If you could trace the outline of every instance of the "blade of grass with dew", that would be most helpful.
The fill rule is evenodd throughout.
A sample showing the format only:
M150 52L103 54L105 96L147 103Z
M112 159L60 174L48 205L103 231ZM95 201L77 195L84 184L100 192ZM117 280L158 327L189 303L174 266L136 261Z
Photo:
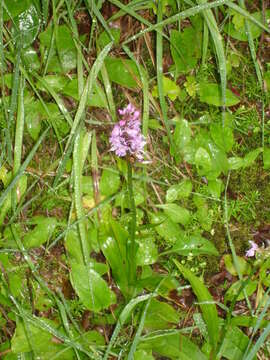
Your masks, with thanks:
M44 25L46 24L48 20L49 8L49 0L42 0L41 3L42 9L42 13Z
M62 233L58 235L54 241L49 245L48 250L49 250L53 247L63 238L64 238L69 231L74 228L79 224L79 222L96 213L99 209L115 200L116 199L118 195L124 196L126 192L126 190L122 190L122 191L117 193L117 194L110 196L103 200L96 206L94 207L85 214L84 215L83 217L75 221L66 228Z
M235 248L230 234L229 224L228 213L227 192L230 179L230 173L229 171L227 178L224 195L224 219L226 231L230 249L232 254L233 262L234 265L239 279L242 280L243 278L240 269L238 258L236 254ZM245 289L242 291L244 291L245 299L247 303L247 305L251 313L252 313L252 308L250 302L246 293Z
M115 122L117 121L116 110L112 89L108 74L105 64L103 64L101 68L101 73L104 86L107 100L108 104L109 111L113 121Z
M262 94L262 146L264 149L264 120L265 116L264 111L264 89L262 73L258 63L257 58L255 47L250 27L249 21L245 18L245 26L246 32L248 39L249 47L255 70ZM243 0L239 0L239 3L242 8L245 9L245 3Z
M61 98L47 82L40 76L36 73L33 73L34 76L44 87L54 99L59 109L63 115L70 127L72 127L73 123L72 119Z
M32 89L39 99L42 105L48 116L48 119L46 119L48 123L49 126L53 128L55 133L57 137L58 142L61 150L62 152L61 138L60 136L57 128L54 121L49 121L51 117L50 112L46 105L46 104L41 96L38 91L36 87L31 78L32 72L30 76L21 63L20 67L20 71L31 87ZM11 61L14 65L15 63L15 59L11 56L8 53L7 58L7 59Z
M205 10L202 12L206 22L214 44L217 57L218 61L218 65L221 83L221 93L222 107L222 111L223 125L224 125L226 106L226 89L227 85L226 64L226 59L223 44L223 39L220 33L214 16L211 10ZM207 0L197 0L198 4L202 4L207 3Z
M59 310L61 316L60 317L67 334L69 336L73 339L73 337L72 333L69 328L69 325L67 319L67 315L66 308L58 298L54 292L49 288L45 282L39 275L37 271L36 267L32 261L32 260L27 251L24 247L22 242L18 234L14 225L11 225L12 233L15 241L27 264L27 265L30 269L35 279L38 283L41 288L46 292L48 297L56 304ZM74 350L77 354L77 350L75 347ZM69 317L71 317L71 314L69 314ZM79 354L77 357L78 358Z
M94 0L84 0L85 3L91 17L93 17L92 14L92 10L94 14L96 18L97 18L104 28L109 36L112 42L114 42L114 38L105 20L97 7Z
M96 139L96 133L94 129L93 133L93 137L91 147L91 173L93 182L93 186L94 196L95 206L99 205L100 199L99 188L98 169L98 153ZM99 217L99 212L98 212L94 214L95 221L98 225Z
M147 302L143 311L143 313L140 319L139 325L136 332L128 355L127 360L132 360L134 359L134 355L136 351L138 344L140 340L141 334L142 334L148 309L152 300L154 296L158 294L158 290L161 285L164 281L164 279L162 279L159 283L155 290L151 295L147 301Z
M212 303L212 297L208 290L202 281L196 276L187 268L183 266L175 259L173 259L174 263L185 279L189 282L191 286L193 291L197 297L200 303L199 305L201 309L204 320L206 324L210 343L212 348L210 358L215 359L217 347L219 339L219 322L218 313L215 304Z
M151 31L155 31L160 32L160 28L178 21L195 15L201 12L202 11L214 8L224 4L228 2L230 0L217 0L210 3L208 3L200 5L195 6L189 9L183 11L170 17L155 24L152 24L135 35L132 36L123 42L124 46L125 45L130 42L135 40L146 33Z
M16 47L16 52L15 63L13 73L12 90L9 109L8 123L6 129L7 152L7 158L10 164L12 163L12 147L11 138L12 126L14 123L14 115L16 111L17 107L18 90L19 86L20 63L21 57L21 44L19 43Z
M45 138L49 129L49 126L41 135L36 143L19 169L16 175L11 182L7 187L2 193L0 197L0 207L2 206L5 200L10 192L16 185L26 169L36 152L38 148Z
M94 83L105 59L111 48L113 43L112 42L107 45L103 49L98 56L91 69L87 79L81 99L79 103L78 109L75 116L70 133L69 138L66 145L64 153L58 167L57 173L54 180L53 187L57 185L64 171L67 161L72 150L72 144L78 127L80 123L85 109L88 96L91 96L92 91Z
M206 64L206 60L208 48L209 40L209 30L207 25L205 21L204 23L203 34L203 42L202 59L202 66L203 68Z
M21 315L22 316L23 316L25 320L35 327L47 332L64 343L64 344L68 345L74 349L75 348L80 351L87 355L91 359L97 359L95 354L92 353L87 350L79 343L74 341L66 336L61 332L56 329L47 323L42 319L34 315L32 315L25 311L24 309L15 298L11 295L9 297L10 299L18 310Z
M255 273L255 268L249 275L247 279L243 279L241 282L241 286L239 288L237 292L234 296L231 302L230 306L228 310L226 310L227 314L225 320L222 325L220 329L220 339L217 350L217 354L219 353L225 340L227 331L228 331L229 327L231 324L231 319L233 314L233 310L235 307L238 298L241 293L241 292L245 291L245 288L248 284L252 277ZM246 299L247 297L245 293Z
M3 31L4 26L3 17L3 2L0 2L0 70L1 84L1 88L4 89L5 87L4 73L5 67L4 42ZM4 131L1 130L1 135L4 135L5 129L7 127L8 117L6 102L5 96L4 98L3 96L1 100L2 104L1 111L2 112L4 121L3 128ZM2 166L2 162L6 156L6 144L6 138L7 137L3 136L2 141L0 152L1 152L0 159L0 167ZM1 123L0 126L0 130L2 126L2 124Z
M151 293L152 294L142 295L137 297L129 301L129 302L125 307L121 313L118 319L117 323L115 327L109 343L107 347L106 351L104 355L103 360L107 360L110 354L112 348L119 334L122 327L125 323L128 318L131 314L136 305L151 298L152 298L153 294Z
M24 123L24 91L25 81L22 75L20 79L18 98L18 102L17 117L15 135L14 151L13 170L13 177L18 172L21 164L22 147L23 143ZM13 212L15 211L17 195L17 190L15 187L12 192L11 200Z
M263 309L262 312L261 312L250 337L249 338L249 342L245 352L244 356L248 356L252 342L256 334L259 329L262 322L264 318L267 313L267 311L270 305L270 297L268 297L268 299L265 304ZM269 293L269 290L268 291Z
M77 66L78 86L78 91L79 99L82 95L84 87L83 68L83 64L82 57L83 57L80 45L77 41L74 41L77 51ZM66 8L67 6L68 16L72 27L72 31L74 35L75 34L74 38L79 40L79 35L77 25L75 20L70 6L70 2L67 0L65 0Z
M258 339L255 344L249 352L248 355L243 358L243 360L253 360L261 347L263 346L270 333L270 324L268 324L266 328L265 328L263 332Z
M77 220L84 218L84 212L82 202L82 174L84 162L83 159L83 135L84 135L82 130L79 130L75 138L73 156L74 185L74 190L75 204L76 214ZM87 239L86 234L85 221L81 220L78 224L79 233L81 242L82 253L84 261L85 266L88 266L90 262L89 248ZM91 138L91 133L88 136L88 147L89 149Z
M196 15L202 11L218 7L225 4L234 9L241 14L247 17L251 21L263 29L268 33L270 33L270 30L257 20L251 15L246 11L245 11L235 4L228 0L217 0L210 3L207 3L200 5L195 6L189 9L183 11L166 19L162 21L152 25L142 30L137 34L132 36L123 42L124 45L130 42L135 40L146 33L154 30L157 31L157 29L173 23L179 21L179 19L184 19Z
M66 310L64 306L61 301L60 301L56 298L57 305L59 310L61 321L62 319L63 326L66 332L67 336L72 339L74 340L74 337L69 325L69 323L67 315ZM75 348L74 347L74 351L78 360L81 360L81 358L77 349Z
M153 25L147 20L135 12L132 8L131 3L130 3L127 5L126 5L122 3L118 0L109 0L112 4L118 7L122 10L122 14L121 16L126 13L130 15L140 22L141 23L149 27ZM170 38L159 29L157 27L156 31L162 34L163 37L170 42ZM112 21L113 18L108 20ZM124 43L125 45L125 42Z
M56 135L61 151L62 151L61 138L58 131L56 124L55 126L55 121L50 121L51 119L51 115L49 110L46 104L41 96L38 91L36 87L31 78L31 75L27 73L27 72L23 66L21 64L20 66L20 70L24 77L31 87L34 92L37 96L41 103L48 117L46 120L49 126L52 127ZM14 59L10 57L9 59L13 62L14 62Z
M163 87L163 41L162 36L158 31L156 34L156 53L157 75L157 80L159 99L160 104L164 123L167 133L168 138L172 153L174 154L174 145L167 116L167 106L164 94ZM163 11L162 8L163 7L162 2L158 2L157 18L157 22L160 23L162 22ZM162 27L159 28L162 30Z
M268 33L270 33L270 29L266 26L251 15L248 11L234 3L230 1L227 1L226 4L229 7L233 9L241 15L247 20L251 21L252 22L263 30L267 32Z

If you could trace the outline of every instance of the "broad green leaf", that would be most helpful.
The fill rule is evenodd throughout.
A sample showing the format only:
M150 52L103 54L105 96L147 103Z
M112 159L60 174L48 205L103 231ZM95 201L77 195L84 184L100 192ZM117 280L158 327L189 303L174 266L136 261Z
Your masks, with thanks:
M145 328L148 329L154 330L161 329L167 329L178 324L180 320L180 314L170 305L164 302L159 301L155 299L152 299L150 304L148 308L145 320Z
M183 198L188 198L192 190L192 182L189 180L184 180L177 184L173 185L169 187L166 193L166 200L168 203L173 202L177 200L179 200Z
M134 360L155 360L153 356L152 355L152 350L148 351L141 349L142 350L137 350L134 354Z
M16 203L18 203L26 191L27 187L27 176L23 174L18 182L18 184L16 187ZM11 191L7 196L2 205L0 208L0 226L1 226L8 211L11 207ZM8 179L8 181L5 187L7 187L7 184L8 186L11 179L12 174L10 171L7 175Z
M209 180L208 183L207 189L210 195L214 197L215 198L220 198L221 192L222 192L224 188L224 185L222 181L223 180L217 179L213 180Z
M230 170L237 170L241 168L242 167L243 167L244 162L243 158L237 157L232 157L228 159L229 167Z
M70 79L64 76L60 75L47 75L42 78L49 86L57 92L59 92L63 94L71 97L77 101L81 100L80 99L78 93L78 79L74 78ZM87 98L86 104L89 106L102 107L107 107L106 97L103 91L97 81L93 85L92 91ZM46 89L40 81L37 81L37 87L43 91L47 91Z
M172 276L168 275L163 275L152 271L151 268L147 267L143 267L142 271L142 275L141 279L137 280L137 283L138 287L146 288L148 290L152 292L155 291L159 284L161 284L160 285L157 291L161 295L165 297L169 295L170 291L175 290L179 285L178 281ZM149 271L149 272L148 276L144 273Z
M80 240L78 232L72 229L70 231L69 229L67 236L66 235L65 247L67 251L68 257L70 262L73 262L79 264L84 264L83 255L82 253ZM89 264L90 268L97 272L101 276L108 272L108 267L106 263L102 263L94 261L91 257ZM93 240L93 235L92 237L93 232L91 232L91 233L88 240L89 240L89 248L92 244Z
M230 287L226 292L224 299L225 302L230 301L232 301L234 298L238 293L241 287L242 283L242 281L240 280L238 280L230 286ZM258 284L257 281L254 281L250 280L245 287L245 291L247 295L248 296L252 295L256 290ZM243 290L242 290L238 296L237 299L237 301L243 300L245 298L245 294Z
M108 31L103 31L99 36L97 40L97 43L100 49L102 49L112 41L110 37L107 32ZM117 44L118 44L120 40L120 36L121 32L119 28L112 28L110 29L111 35L112 35L114 39L114 43Z
M236 360L243 359L244 354L248 344L249 340L248 336L245 335L240 329L235 326L229 326L227 329L222 345L219 352L219 356L221 356L229 360Z
M218 340L219 334L219 324L217 310L215 304L210 304L213 300L211 295L206 287L199 278L196 277L190 270L183 266L176 260L174 260L177 267L185 278L185 279L189 281L192 287L193 291L197 297L200 303L199 305L201 309L203 317L207 327L208 334L210 341L211 345L216 348Z
M21 293L23 289L23 285L25 284L25 280L24 278L25 276L23 272L23 274L18 272L14 273L9 274L9 281L11 294L16 298L16 297L20 296Z
M8 11L4 10L6 9L4 7L3 16L3 20L6 21L10 19L10 18L13 19L20 14L27 10L30 6L32 2L31 0L23 0L25 1L19 0L7 0L9 1L5 1L5 7L6 5Z
M167 203L169 204L165 204L155 205L159 208L163 209L164 211L168 216L174 223L179 223L185 226L186 225L189 223L191 216L189 210L186 209L180 206L173 203Z
M128 290L127 288L128 284L128 266L127 253L126 251L127 247L127 243L129 235L127 231L121 227L119 223L113 220L112 219L110 223L107 228L104 224L100 229L99 234L99 241L102 251L112 270L113 276L116 282L119 286L123 293L126 295Z
M201 41L202 33L198 31L191 26L183 28L185 29L180 32L176 30L171 30L170 41L170 47L172 56L176 67L177 73L186 73L193 69L194 69L201 54Z
M59 25L57 28L57 50L56 47L56 40L54 43L52 48L51 55L48 65L47 71L58 72L63 68L64 72L68 72L76 67L77 59L77 51L73 40L73 36L71 31L67 25ZM51 24L46 30L39 35L41 45L42 47L40 51L44 53L44 47L48 49L50 48L53 28Z
M260 279L265 286L269 287L270 285L270 276L269 272L270 268L270 259L268 259L261 265L260 270L260 274L259 272Z
M264 168L265 170L270 168L270 148L264 148L263 153L263 158Z
M222 104L221 89L219 85L214 83L200 83L199 88L200 101L206 103L210 105L218 106L222 106ZM226 106L232 106L237 104L241 101L240 100L233 92L228 89L226 91Z
M210 127L210 131L212 138L217 145L219 147L226 152L228 152L232 149L234 142L234 138L232 129L229 127L223 127L222 125L216 124L212 124Z
M121 183L119 173L113 169L104 169L101 176L100 183L100 189L101 195L103 195L107 197L112 195L116 193L119 188Z
M152 264L156 262L158 258L158 250L153 237L149 237L143 238L145 237L139 237L137 240L138 248L136 256L137 261L136 259L137 266L143 266Z
M160 213L156 213L158 214L152 214L150 215L151 223L155 225L154 229L161 237L165 239L168 244L171 245L175 244L178 239L183 237L184 232L183 231L178 224L177 224L170 220L170 219L166 214Z
M152 350L160 355L173 360L179 359L184 360L207 360L207 358L194 343L185 336L179 333L170 334L166 333L160 333L162 334L153 337L149 336L149 338L144 338L143 342L140 343L139 348L142 349L148 349Z
M258 156L263 150L262 148L258 148L252 151L251 150L248 154L247 153L243 159L243 168L251 166Z
M245 17L240 14L232 10L233 15L232 22L225 24L224 28L223 28L225 32L226 33L233 38L237 40L244 41L248 41L248 37L246 32L245 23ZM261 34L263 30L258 26L252 22L249 22L249 27L252 39L254 39L258 38ZM251 16L262 23L263 23L262 13L263 12L260 11L256 12L250 13ZM265 17L266 23L270 18L270 10L266 10L265 13Z
M228 160L224 151L216 146L212 141L208 141L207 144L207 149L211 157L212 165L211 171L205 174L209 180L215 180L219 175L222 171L225 175L229 169L229 165Z
M142 204L145 200L145 194L143 188L139 182L133 182L134 193L134 197L135 205L137 206ZM128 193L127 191L122 191L116 196L115 200L115 204L116 208L118 205L119 207L129 209L130 207L130 203Z
M138 86L137 81L140 81L140 75L138 71L137 66L132 60L119 58L107 57L104 62L110 79L111 81L123 86L130 88L137 88Z
M244 258L237 256L238 267L241 275L246 275L250 274L251 270L251 266L250 265ZM234 265L233 262L232 256L229 254L228 254L223 257L226 269L229 273L235 276L237 276L238 275Z
M179 121L178 121L176 125L173 137L177 150L181 151L186 147L184 146L188 145L191 139L191 129L189 124L187 120L183 119Z
M18 321L16 327L16 329L11 341L11 348L12 352L16 354L27 353L33 350L37 357L43 360L48 360L52 359L55 355L61 352L61 359L66 360L71 360L74 354L72 349L61 343L57 343L53 337L53 335L29 323L25 327L22 321ZM44 318L43 321L51 327L56 328L56 324L51 320Z
M196 165L199 172L199 174L205 174L211 171L212 167L212 163L211 158L207 150L201 147L196 151L195 158L195 165Z
M32 111L28 111L30 110L28 106L27 112L27 116L25 118L26 127L29 134L33 140L37 140L39 136L41 129L41 118L40 114L34 111L36 107L33 106Z
M33 47L28 47L22 51L22 58L25 66L30 72L34 70L36 70L36 71L40 69L40 62L39 58L37 54L37 51L32 48Z
M90 195L92 198L94 194L93 187L93 181L91 176L82 176L82 193L85 194Z
M38 247L44 243L49 240L50 237L54 231L57 225L57 221L56 218L50 217L52 218L48 218L41 216L32 219L33 224L35 224L35 228L24 236L23 243L25 248L28 249L35 247Z
M71 280L72 285L80 299L86 308L91 311L98 312L109 307L111 305L115 303L116 299L115 294L111 291L106 282L96 271L89 266L87 266L73 262L71 262L71 270L70 274Z
M172 101L176 100L176 99L180 94L180 87L173 81L167 77L163 76L162 80L163 84L163 89L164 95L169 97ZM158 89L157 85L153 87L152 94L154 97L158 97Z
M107 107L107 103L105 94L98 82L95 82L93 85L92 90L87 99L86 103L88 106L99 107ZM63 87L62 92L65 95L73 97L75 100L79 101L80 99L78 93L78 79L76 78L70 81Z
M191 235L187 236L187 234L185 237L179 238L173 247L170 251L170 252L174 252L180 255L187 256L191 254L195 256L203 254L208 255L213 255L218 256L219 254L216 248L212 242L205 238L199 235Z
M16 17L14 21L14 28L13 26L14 36L22 43L22 47L25 48L29 47L33 42L38 34L39 30L40 19L36 8L32 3L29 8Z

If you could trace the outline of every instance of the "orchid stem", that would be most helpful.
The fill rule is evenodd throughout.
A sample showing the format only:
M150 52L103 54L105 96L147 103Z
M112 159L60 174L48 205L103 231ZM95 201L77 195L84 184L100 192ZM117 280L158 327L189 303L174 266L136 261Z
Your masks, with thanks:
M130 236L128 245L127 249L128 251L127 256L128 254L129 266L130 266L129 273L129 280L130 284L131 284L135 283L136 279L136 245L135 241L136 225L136 208L134 198L133 186L132 177L132 165L129 158L127 162L128 166L128 170L127 183L128 187L129 199L131 214L131 220L129 230L129 234Z

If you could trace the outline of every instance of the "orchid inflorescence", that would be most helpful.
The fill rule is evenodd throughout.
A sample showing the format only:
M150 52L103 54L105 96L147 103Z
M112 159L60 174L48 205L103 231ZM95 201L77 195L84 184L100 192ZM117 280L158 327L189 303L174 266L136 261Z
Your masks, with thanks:
M140 126L141 124L140 111L135 108L130 102L124 109L118 109L121 118L119 122L114 125L111 135L109 140L111 145L111 151L114 151L117 156L122 157L128 156L135 157L139 161L143 161L144 155L144 151L143 149L146 143L145 137L142 135Z

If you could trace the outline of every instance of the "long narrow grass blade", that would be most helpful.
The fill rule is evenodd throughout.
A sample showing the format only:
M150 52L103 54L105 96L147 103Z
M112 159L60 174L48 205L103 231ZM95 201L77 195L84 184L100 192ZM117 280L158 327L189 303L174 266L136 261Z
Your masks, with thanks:
M81 129L77 134L75 138L74 147L73 157L74 179L74 185L75 207L76 211L77 219L83 218L84 212L82 202L82 172L84 163L83 158L83 140L84 142L83 135L84 135ZM89 248L87 239L86 234L85 222L80 220L78 226L81 242L82 253L85 265L87 266L90 262ZM89 148L91 137L89 133L88 149Z
M253 347L249 352L247 356L245 356L243 360L253 360L255 357L260 348L264 345L265 341L270 333L270 325L269 323L267 327L266 327L261 335Z
M110 352L117 338L122 327L125 323L128 317L129 317L136 305L151 298L152 298L153 294L148 294L146 295L142 295L137 297L137 298L130 300L130 301L125 307L121 313L118 320L112 335L109 343L106 350L103 360L107 360L110 354Z
M225 116L226 96L227 76L226 73L226 59L223 44L223 40L218 28L215 18L211 10L203 10L202 12L210 32L213 41L215 46L215 49L218 60L218 65L221 82L221 94L223 113L223 121ZM207 3L207 0L197 0L198 4L203 4Z
M157 79L159 99L160 102L163 119L171 149L174 154L174 150L173 139L171 133L167 115L167 106L164 94L163 85L163 45L162 36L159 31L158 33L157 31L156 38L156 53L157 75ZM158 2L158 8L157 21L158 23L162 23L163 10L162 9L162 2ZM162 30L162 27L159 28Z
M134 355L137 348L137 346L140 340L141 334L142 334L148 309L153 298L156 293L157 295L157 292L160 286L164 280L161 280L155 290L148 299L144 309L135 335L129 352L127 360L132 360L134 359Z
M14 177L15 175L19 170L21 163L21 158L23 141L24 125L24 79L25 78L21 77L20 82L20 86L18 98L18 104L17 117L15 135L14 153L13 172ZM15 211L17 193L16 195L16 189L14 189L12 193L12 203L13 211Z
M26 169L36 152L38 148L45 138L49 129L48 127L42 134L32 149L23 163L19 169L16 175L8 186L2 193L0 197L0 207L2 206L5 200L10 192L16 185Z
M58 167L57 173L54 180L53 187L57 185L64 171L67 161L72 150L72 145L74 141L74 137L82 120L83 115L88 97L91 96L94 83L107 55L111 48L113 43L111 42L101 51L92 67L89 75L87 79L81 99L73 122L68 141L67 142L64 153Z

